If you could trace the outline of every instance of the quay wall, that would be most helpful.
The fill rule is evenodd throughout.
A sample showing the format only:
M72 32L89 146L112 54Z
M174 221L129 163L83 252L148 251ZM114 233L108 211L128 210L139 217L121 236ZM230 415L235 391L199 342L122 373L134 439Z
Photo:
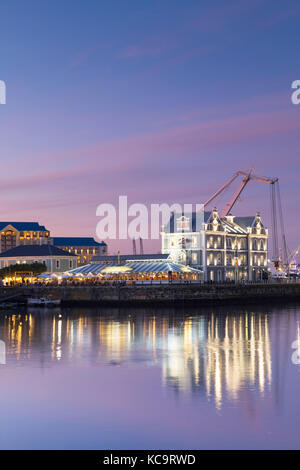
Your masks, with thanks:
M158 303L163 304L196 303L203 304L231 302L254 302L288 300L300 299L300 283L276 284L252 284L246 285L210 284L152 285L128 286L59 286L7 287L0 287L0 301L12 302L16 300L21 301L29 297L50 297L54 299L61 299L63 305L81 304L86 305L125 304L141 305Z

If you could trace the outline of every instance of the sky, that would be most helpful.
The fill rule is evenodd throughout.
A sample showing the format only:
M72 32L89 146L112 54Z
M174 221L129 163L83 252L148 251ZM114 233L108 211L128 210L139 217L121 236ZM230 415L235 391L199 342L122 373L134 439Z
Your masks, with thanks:
M258 174L279 178L289 248L293 249L300 244L299 190L300 107L291 103L292 81L300 79L300 5L298 0L181 1L177 0L152 1L52 0L0 0L0 80L6 81L7 103L0 106L1 220L37 221L46 226L53 236L96 236L97 206L103 202L117 205L119 195L127 195L129 203L203 203L237 171L253 167ZM236 215L251 215L260 212L266 225L270 225L269 189L267 185L251 182L232 211ZM108 240L109 252L131 252L131 241ZM160 242L148 240L144 243L145 252L160 251ZM215 203L221 211L233 192L228 192Z

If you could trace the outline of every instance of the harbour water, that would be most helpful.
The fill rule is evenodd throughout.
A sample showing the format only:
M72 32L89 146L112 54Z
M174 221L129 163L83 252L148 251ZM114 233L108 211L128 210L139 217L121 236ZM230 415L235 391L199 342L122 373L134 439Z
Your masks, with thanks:
M32 310L25 312L2 312L0 319L1 360L0 369L0 449L7 449L265 449L294 449L300 447L300 368L295 341L300 339L300 305L272 306L256 306L246 307L189 308L177 310L168 308L126 309L109 308L97 309Z

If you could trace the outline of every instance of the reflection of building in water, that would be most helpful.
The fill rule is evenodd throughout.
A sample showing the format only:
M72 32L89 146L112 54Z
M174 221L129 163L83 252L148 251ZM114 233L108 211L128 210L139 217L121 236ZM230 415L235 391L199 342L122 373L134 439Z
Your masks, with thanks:
M7 343L8 361L10 357L18 361L39 360L42 365L50 365L56 362L94 362L100 364L139 363L143 365L161 365L163 383L178 391L189 392L201 392L214 399L219 408L225 395L232 399L236 399L240 390L246 385L252 385L262 393L271 382L271 357L268 316L244 313L236 315L199 315L193 316L165 314L145 314L142 310L135 313L122 315L118 313L85 314L81 312L70 313L50 312L42 314L5 315L0 318L0 337Z
M206 385L208 395L214 395L217 407L221 404L224 388L227 392L230 399L236 399L239 391L245 383L249 384L257 384L261 393L263 393L267 384L271 385L271 355L268 322L268 317L259 315L258 316L245 314L235 317L226 316L224 327L218 323L218 319L213 316L209 322L208 329L208 336L206 345L207 353Z
M184 391L199 389L205 390L207 395L215 397L216 406L220 407L225 391L231 399L235 399L244 384L257 384L261 393L265 390L266 384L271 384L271 354L268 321L268 317L263 315L245 314L238 316L229 315L216 317L212 314L204 326L204 317L201 322L189 319L184 322L181 334L174 335L170 332L166 341L165 346L167 353L163 362L163 378L164 382Z

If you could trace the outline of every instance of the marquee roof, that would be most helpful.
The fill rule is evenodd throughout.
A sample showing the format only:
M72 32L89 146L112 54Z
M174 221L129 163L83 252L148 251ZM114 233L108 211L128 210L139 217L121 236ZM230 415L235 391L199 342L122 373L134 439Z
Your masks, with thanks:
M167 261L162 262L130 262L119 264L114 263L103 265L105 264L95 264L95 263L82 266L69 271L67 271L71 274L86 274L90 273L95 274L110 272L114 272L116 273L120 272L145 273L169 273L167 272L183 273L188 272L200 273L203 271L183 265L177 264Z

